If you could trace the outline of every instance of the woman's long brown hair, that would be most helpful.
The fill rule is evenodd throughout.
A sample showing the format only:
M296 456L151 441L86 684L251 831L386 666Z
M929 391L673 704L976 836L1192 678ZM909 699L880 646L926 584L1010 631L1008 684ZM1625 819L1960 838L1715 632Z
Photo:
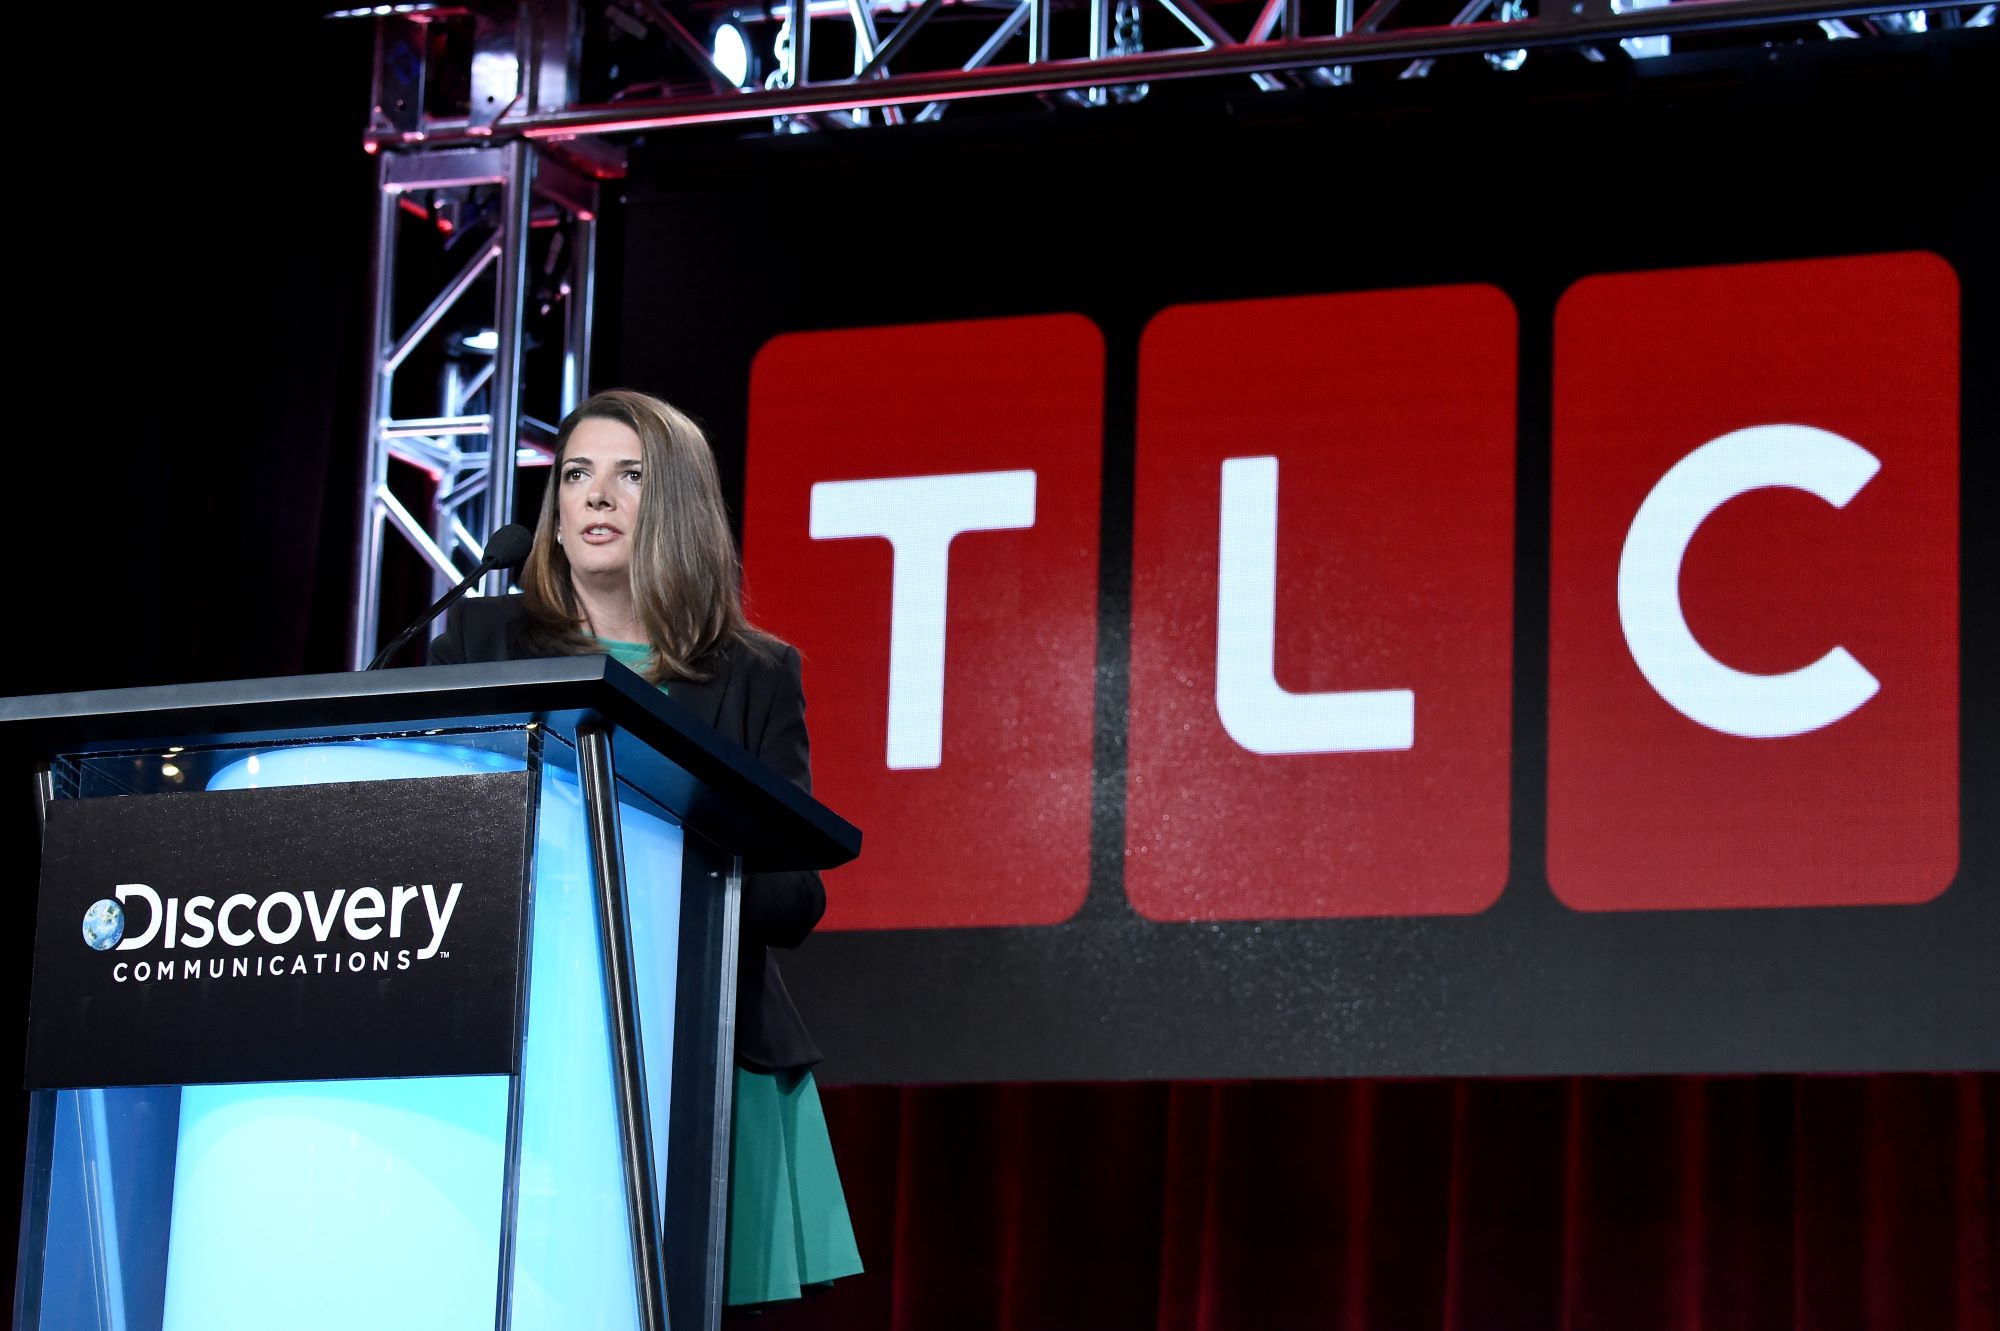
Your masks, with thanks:
M583 420L605 419L630 427L641 441L641 478L630 575L634 605L653 652L643 673L654 682L712 677L714 652L740 639L758 646L768 640L749 625L742 607L740 561L730 531L712 450L697 424L661 399L628 390L610 390L591 396L562 422L555 441L556 461L537 521L534 544L524 567L522 585L530 645L554 653L577 654L601 650L589 637L558 532L558 494L568 441Z

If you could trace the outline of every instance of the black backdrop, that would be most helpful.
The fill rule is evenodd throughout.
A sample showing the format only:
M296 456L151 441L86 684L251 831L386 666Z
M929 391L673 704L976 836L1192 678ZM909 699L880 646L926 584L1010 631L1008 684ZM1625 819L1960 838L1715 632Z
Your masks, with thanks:
M12 248L17 442L27 532L17 547L27 614L5 663L4 691L16 693L339 668L350 585L373 161L358 149L367 110L372 24L322 20L325 7L295 2L261 7L254 19L172 16L153 6L122 13L51 60L30 60L28 105L47 115L47 127L27 136L19 207L26 233Z
M1470 66L1425 84L1359 87L1339 97L1239 94L1230 118L1187 104L720 146L695 137L658 139L635 155L625 227L620 374L703 417L739 487L752 358L769 337L794 330L1079 311L1102 329L1108 354L1091 893L1076 919L1055 927L820 934L786 968L829 1056L828 1076L862 1082L1505 1073L1927 1069L2000 1066L2000 976L1990 963L2000 918L2000 843L1979 810L2000 807L2000 711L1976 681L2000 676L1994 579L2000 548L1981 516L2000 479L1988 441L2000 428L2000 390L1982 369L2000 355L2000 214L1992 169L1996 44L1983 31L1954 42L1775 46L1760 60L1705 55L1637 67L1537 54L1519 77ZM1905 250L1941 253L1957 268L1963 298L1962 856L1954 888L1923 907L1589 914L1568 910L1545 887L1552 320L1558 296L1592 273ZM1178 302L1460 283L1495 282L1514 299L1521 335L1510 886L1493 908L1474 918L1161 925L1134 914L1121 891L1136 349L1147 319ZM883 365L880 391L893 394L899 367Z

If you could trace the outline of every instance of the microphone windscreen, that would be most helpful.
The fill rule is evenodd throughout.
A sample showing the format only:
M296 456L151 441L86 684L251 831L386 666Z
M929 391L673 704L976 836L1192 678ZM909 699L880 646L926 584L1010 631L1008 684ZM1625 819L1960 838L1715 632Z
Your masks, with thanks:
M484 562L495 569L516 569L525 559L533 546L533 537L528 528L519 524L509 524L494 532L486 545Z

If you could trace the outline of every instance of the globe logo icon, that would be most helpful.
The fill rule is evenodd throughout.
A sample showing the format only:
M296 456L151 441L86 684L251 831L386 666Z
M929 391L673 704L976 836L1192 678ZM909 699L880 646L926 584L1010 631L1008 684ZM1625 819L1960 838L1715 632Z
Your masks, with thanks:
M82 923L82 937L89 947L100 952L115 947L123 937L125 926L124 913L120 904L112 899L99 899L86 910Z

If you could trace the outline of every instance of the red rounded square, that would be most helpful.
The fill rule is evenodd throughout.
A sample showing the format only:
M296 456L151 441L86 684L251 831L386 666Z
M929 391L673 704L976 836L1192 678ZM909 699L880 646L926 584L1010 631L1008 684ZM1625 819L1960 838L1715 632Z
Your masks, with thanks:
M1157 921L1474 913L1491 904L1507 882L1517 319L1505 293L1484 285L1179 306L1158 316L1142 337L1134 534L1126 885L1133 906ZM1268 669L1260 664L1256 631L1221 630L1224 467L1235 458L1237 530L1275 479L1275 557ZM1412 692L1408 748L1330 751L1350 731L1310 716L1303 694ZM1241 574L1271 542L1233 536L1231 624L1258 593ZM1226 724L1217 681L1226 672L1238 699Z
M1947 263L1932 254L1907 253L1589 277L1564 294L1556 319L1548 817L1550 885L1562 901L1583 910L1791 907L1924 902L1946 889L1958 865L1958 281ZM1680 686L1650 684L1631 645L1658 637L1635 607L1631 634L1620 614L1620 568L1636 516L1669 471L1713 440L1772 425L1806 429L1761 432L1784 475L1804 466L1805 444L1830 437L1864 449L1880 466L1841 507L1789 482L1759 484L1707 511L1685 548L1677 585L1686 628L1704 653L1742 675L1788 676L1841 647L1879 682L1879 691L1836 719L1800 733L1751 736L1702 702L1669 703Z
M1088 889L1104 354L1101 334L1081 315L1057 315L784 335L765 345L753 365L744 522L747 597L753 620L797 645L804 654L816 795L865 830L864 852L856 864L828 873L828 930L1057 923L1075 913ZM890 538L812 538L814 487L858 481L1018 473L1033 472L1032 526L963 531L947 545L941 726L936 766L892 767L888 742L892 582L897 552ZM905 507L888 522L916 525L924 514Z

